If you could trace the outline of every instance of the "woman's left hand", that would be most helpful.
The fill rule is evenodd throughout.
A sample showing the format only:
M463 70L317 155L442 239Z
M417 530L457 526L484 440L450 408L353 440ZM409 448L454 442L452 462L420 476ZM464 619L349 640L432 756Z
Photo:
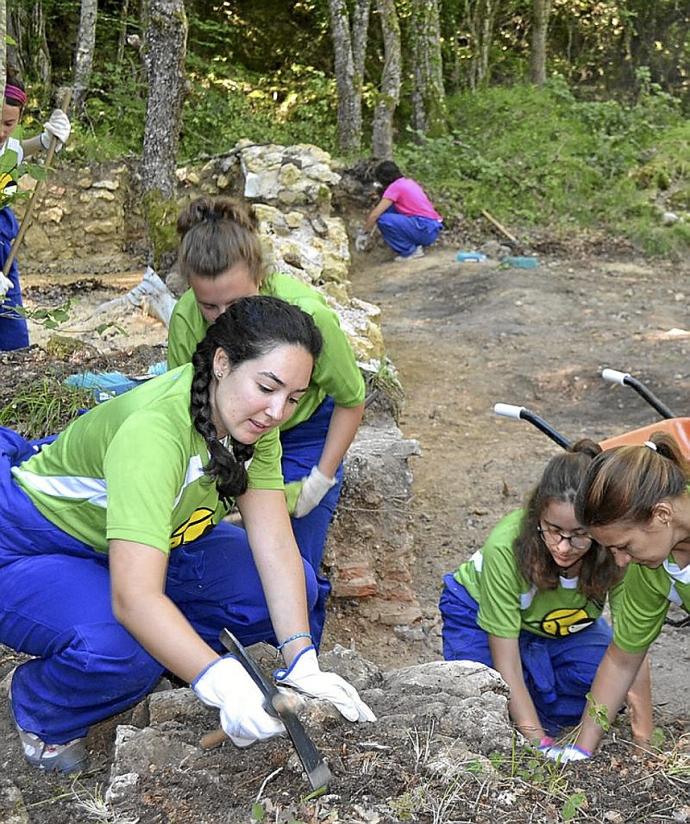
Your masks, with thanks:
M360 697L356 689L335 673L320 671L315 647L311 646L301 651L288 668L276 670L274 674L278 684L290 686L309 696L326 700L332 703L347 720L358 722L368 721L372 722L376 721L376 717L369 707Z
M309 475L305 478L294 508L293 517L300 518L305 516L317 506L328 492L336 483L336 478L328 478L319 470L318 466L313 466Z

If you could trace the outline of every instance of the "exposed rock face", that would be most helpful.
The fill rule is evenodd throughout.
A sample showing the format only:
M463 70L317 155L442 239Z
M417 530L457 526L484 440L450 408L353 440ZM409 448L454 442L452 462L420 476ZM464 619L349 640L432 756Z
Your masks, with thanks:
M332 583L334 597L362 599L360 611L372 620L391 625L410 625L421 618L420 607L412 585L411 572L413 548L407 509L411 495L412 474L409 465L409 457L420 453L417 441L405 440L390 418L378 416L375 420L362 426L345 459L345 477L343 493L335 520L330 531L324 563Z

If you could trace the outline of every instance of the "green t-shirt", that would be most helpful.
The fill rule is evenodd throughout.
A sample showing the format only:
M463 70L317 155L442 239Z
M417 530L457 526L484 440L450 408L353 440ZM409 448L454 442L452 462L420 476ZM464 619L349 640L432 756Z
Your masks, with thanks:
M513 545L519 534L524 513L521 508L504 517L491 532L482 548L456 570L454 577L479 604L478 625L489 634L505 638L517 638L523 629L543 637L566 637L590 627L602 613L604 605L587 598L578 588L578 579L559 578L559 587L552 590L540 590L525 580L518 569ZM609 594L613 611L620 597L622 582L614 587Z
M680 568L675 561L672 553L659 568L649 568L633 563L629 564L625 580L626 585L614 631L614 641L622 650L632 653L642 652L657 638L661 631L670 603L675 603L690 613L690 565Z
M227 514L227 508L220 502L215 484L202 472L210 457L205 442L193 425L190 414L190 390L193 373L191 363L152 380L89 411L70 424L56 440L13 470L14 477L42 514L61 529L99 552L107 552L109 539L123 539L149 545L165 552L201 537ZM258 439L248 470L249 488L283 490L280 462L281 451L277 428Z
M312 317L323 338L322 352L317 360L308 390L303 396L291 417L281 426L281 430L287 430L308 419L327 396L331 396L336 404L343 407L354 407L362 403L365 396L365 385L350 344L340 325L338 317L318 291L297 279L280 273L275 273L268 277L260 287L260 294L276 297L297 306ZM204 318L195 299L194 292L190 288L178 301L173 311L169 327L168 342L168 367L172 369L184 363L190 362L198 344L205 335L209 325Z

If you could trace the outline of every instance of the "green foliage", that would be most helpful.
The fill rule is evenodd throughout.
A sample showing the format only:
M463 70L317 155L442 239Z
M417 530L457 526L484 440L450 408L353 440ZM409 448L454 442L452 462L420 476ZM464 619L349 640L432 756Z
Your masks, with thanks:
M12 402L0 409L0 425L15 429L28 438L38 438L53 434L63 428L67 422L76 417L82 409L92 407L95 401L88 390L71 388L55 378L44 378L38 382L18 391Z
M587 803L586 795L582 792L576 792L569 796L562 808L561 816L564 821L569 821L576 817L581 807Z
M459 211L474 219L486 208L506 224L527 226L548 223L564 228L603 225L615 233L631 237L645 250L655 253L681 252L687 242L688 221L669 227L661 226L659 215L666 208L659 198L662 191L673 189L680 204L690 186L690 125L682 116L676 100L652 87L633 105L610 100L598 102L578 100L563 80L553 79L544 89L522 85L458 94L448 99L452 130L447 136L399 145L397 157L406 173L421 180L435 197L450 223Z
M598 703L593 697L591 693L586 693L587 705L587 715L605 732L609 732L611 724L608 718L608 708L606 705Z

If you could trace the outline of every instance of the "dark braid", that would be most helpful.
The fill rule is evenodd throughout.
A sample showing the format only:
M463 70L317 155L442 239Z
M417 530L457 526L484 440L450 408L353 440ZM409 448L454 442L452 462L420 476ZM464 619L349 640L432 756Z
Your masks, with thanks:
M253 455L254 447L231 439L232 452L219 440L212 418L210 399L210 385L214 379L213 368L214 357L219 348L225 351L232 369L247 361L260 357L281 344L301 345L316 361L322 346L322 337L310 316L295 306L273 297L256 296L237 300L210 326L204 338L199 344L192 359L194 374L192 383L190 408L194 426L204 439L209 450L210 459L203 471L216 483L220 499L226 502L246 492L248 480L245 464Z

